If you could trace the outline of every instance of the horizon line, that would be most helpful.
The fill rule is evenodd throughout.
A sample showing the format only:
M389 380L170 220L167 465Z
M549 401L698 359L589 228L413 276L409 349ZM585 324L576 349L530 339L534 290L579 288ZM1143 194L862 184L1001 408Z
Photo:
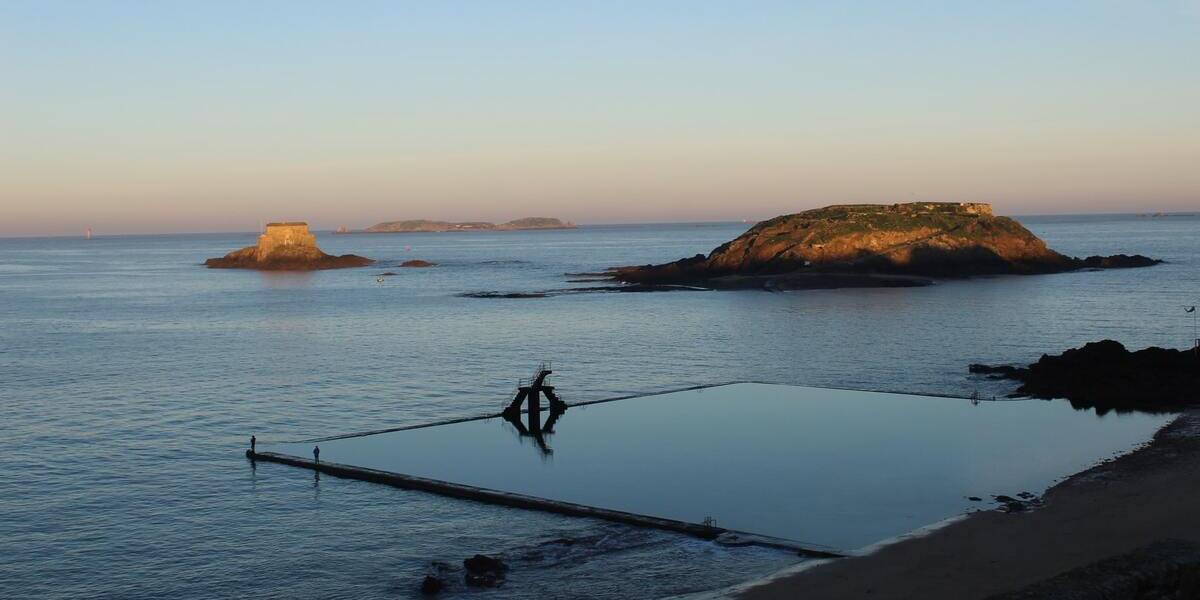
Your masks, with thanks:
M588 227L707 224L744 224L751 225L776 217L767 217L762 219L748 220L715 219L711 220L663 221L644 221L586 222L571 221L578 228ZM999 215L1013 218L1026 217L1126 216L1149 215L1192 216L1200 215L1200 209L1183 211L1102 212L1066 213L1018 213ZM244 230L209 230L207 231L178 231L151 233L136 233L124 232L99 234L92 231L92 238L114 237L155 236L184 236L230 234L258 234L262 231ZM43 238L48 239L85 237L83 233L77 234L34 234L0 235L0 239L32 239ZM326 233L338 235L347 235L337 233L336 229L312 229L317 233ZM441 233L433 232L413 231L415 232L382 232L378 235L390 235L410 233ZM540 231L536 227L531 229L502 231L509 234L514 231ZM350 231L356 234L366 233L362 229ZM559 231L564 229L558 228L543 229L549 231ZM92 228L85 226L84 231Z

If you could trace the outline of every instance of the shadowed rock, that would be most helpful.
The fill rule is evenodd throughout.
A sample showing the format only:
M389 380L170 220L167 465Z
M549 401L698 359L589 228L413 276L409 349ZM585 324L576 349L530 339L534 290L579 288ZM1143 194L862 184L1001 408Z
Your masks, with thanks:
M446 586L446 582L439 578L428 574L423 580L420 589L423 595L434 595L443 590Z
M1077 408L1094 408L1098 410L1163 409L1180 408L1200 400L1200 354L1195 350L1181 350L1152 347L1130 353L1120 342L1104 340L1087 344L1081 348L1067 350L1058 356L1044 355L1029 367L970 365L970 371L1023 382L1016 394L1039 398L1066 398Z
M706 254L664 264L613 268L609 273L616 280L633 283L678 283L724 288L808 289L826 287L873 287L924 284L927 277L965 277L977 275L1054 273L1091 267L1102 268L1145 266L1159 262L1142 256L1090 257L1084 261L1057 253L1013 219L994 216L989 204L957 203L914 203L889 205L839 205L778 217L759 223L740 236ZM908 280L895 277L917 277Z
M1133 255L1119 254L1110 256L1090 256L1082 260L1085 267L1107 269L1136 268L1150 266L1164 262L1141 255Z
M484 555L478 554L470 558L464 560L463 564L466 571L464 580L467 585L473 587L496 587L504 581L506 572L510 568L500 559Z
M423 260L416 259L412 260L408 260L401 263L399 267L412 268L424 268L436 266L436 263L431 262Z
M255 245L232 252L221 258L208 259L204 265L210 268L232 268L266 270L303 271L367 266L375 261L355 255L334 256L326 254L317 247L314 235L310 233L306 223L270 223Z

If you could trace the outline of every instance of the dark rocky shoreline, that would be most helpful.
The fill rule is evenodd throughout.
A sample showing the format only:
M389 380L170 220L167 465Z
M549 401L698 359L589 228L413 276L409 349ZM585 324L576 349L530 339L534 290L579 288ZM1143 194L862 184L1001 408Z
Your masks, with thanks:
M1168 349L1153 347L1131 352L1117 341L1104 340L1066 351L1059 355L1044 355L1036 362L1026 367L974 364L969 367L970 372L1019 381L1021 385L1014 395L1045 399L1066 398L1077 408L1093 408L1101 412L1109 410L1145 410L1158 411L1177 410L1195 404L1200 398L1200 351Z

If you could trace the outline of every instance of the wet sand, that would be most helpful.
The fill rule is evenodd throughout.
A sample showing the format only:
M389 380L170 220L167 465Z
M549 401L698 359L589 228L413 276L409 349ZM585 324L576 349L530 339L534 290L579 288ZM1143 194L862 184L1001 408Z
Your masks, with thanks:
M924 536L893 544L867 556L835 560L743 589L737 596L748 600L850 598L891 599L895 598L954 599L985 598L994 594L1015 590L1065 571L1132 550L1163 538L1174 538L1200 542L1200 410L1192 410L1163 428L1147 446L1068 478L1046 492L1043 507L1026 513L980 512Z

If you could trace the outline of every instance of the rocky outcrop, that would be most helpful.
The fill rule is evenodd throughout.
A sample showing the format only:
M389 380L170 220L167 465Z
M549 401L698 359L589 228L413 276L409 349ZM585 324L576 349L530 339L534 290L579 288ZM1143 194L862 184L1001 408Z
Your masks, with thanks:
M431 575L426 575L423 579L420 588L421 593L425 595L435 595L442 591L446 586L446 581L438 577Z
M509 566L499 559L481 554L477 554L463 561L465 572L464 580L467 585L473 587L496 587L504 582Z
M777 217L757 224L747 232L707 254L664 264L614 268L610 272L616 280L637 283L672 283L726 287L759 287L772 283L781 289L831 286L830 276L843 277L855 285L921 285L925 277L964 277L976 275L1053 273L1091 267L1143 266L1157 262L1145 257L1093 257L1083 260L1065 256L1048 248L1044 242L1011 218L994 216L989 204L965 203L913 203L888 205L838 205Z
M572 229L577 227L574 223L555 218L541 217L527 217L499 224L487 222L454 222L423 220L408 220L378 223L362 231L368 233L440 232L529 230L534 229Z
M1150 266L1161 263L1161 260L1154 259L1141 255L1134 255L1118 254L1110 256L1090 256L1082 260L1083 266L1093 268L1109 269L1136 268Z
M426 268L436 266L436 263L418 259L408 260L403 262L398 266L406 268Z
M210 268L230 268L270 270L302 271L366 266L372 263L371 259L353 255L334 256L326 254L317 247L314 235L310 233L305 222L269 223L255 245L232 252L223 257L208 259L204 264Z
M1196 403L1200 398L1200 353L1196 350L1181 350L1153 347L1131 352L1118 342L1111 340L1087 343L1081 348L1067 350L1058 356L1044 355L1029 367L970 365L970 372L1021 381L1017 395L1048 399L1065 398L1078 408L1095 408L1099 410L1172 409Z

